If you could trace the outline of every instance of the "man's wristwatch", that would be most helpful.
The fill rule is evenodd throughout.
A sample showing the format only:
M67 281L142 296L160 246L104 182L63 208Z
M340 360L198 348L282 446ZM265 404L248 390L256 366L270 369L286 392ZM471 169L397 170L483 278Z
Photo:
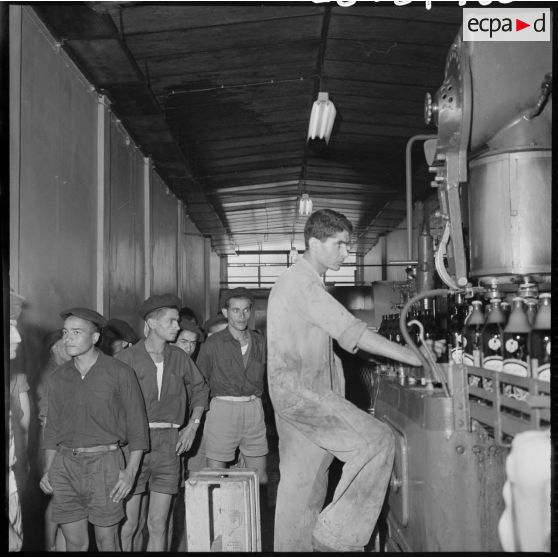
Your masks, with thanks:
M197 425L199 425L201 421L200 420L199 418L195 418L194 420L193 418L193 423Z

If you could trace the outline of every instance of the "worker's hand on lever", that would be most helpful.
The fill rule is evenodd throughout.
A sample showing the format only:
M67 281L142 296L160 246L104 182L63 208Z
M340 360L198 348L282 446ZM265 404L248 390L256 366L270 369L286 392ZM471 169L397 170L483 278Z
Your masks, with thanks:
M358 348L370 353L386 357L409 365L418 367L423 365L423 363L415 352L408 347L395 343L376 333L370 330L366 329L360 338L357 344ZM436 359L442 355L445 349L446 340L437 340L434 342L430 342L430 349ZM427 359L427 348L420 346L419 349Z

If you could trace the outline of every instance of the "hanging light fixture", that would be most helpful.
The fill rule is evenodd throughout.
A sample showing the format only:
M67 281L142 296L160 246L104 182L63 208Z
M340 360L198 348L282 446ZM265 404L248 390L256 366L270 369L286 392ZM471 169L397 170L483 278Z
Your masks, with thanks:
M313 203L308 193L303 193L300 199L299 204L299 216L309 216L312 212Z
M327 145L328 144L332 131L336 114L336 110L334 105L329 99L328 92L319 92L317 101L313 103L308 130L308 135L307 140L314 139L317 137L320 139L325 139Z

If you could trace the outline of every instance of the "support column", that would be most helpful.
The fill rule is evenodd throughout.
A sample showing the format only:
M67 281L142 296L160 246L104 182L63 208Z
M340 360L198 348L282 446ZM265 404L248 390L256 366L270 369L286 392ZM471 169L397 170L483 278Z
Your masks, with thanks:
M144 219L144 299L147 299L151 293L152 271L151 236L151 161L149 157L144 157L143 195Z
M96 310L100 313L110 312L108 305L108 295L109 289L105 288L109 279L108 274L107 258L108 236L108 217L110 210L110 197L108 193L110 178L110 156L109 152L110 146L110 131L108 101L105 95L98 95L97 116L97 217L96 244L96 269L95 302Z
M211 240L208 238L204 238L204 314L207 318L211 317L211 267L210 263L211 259Z

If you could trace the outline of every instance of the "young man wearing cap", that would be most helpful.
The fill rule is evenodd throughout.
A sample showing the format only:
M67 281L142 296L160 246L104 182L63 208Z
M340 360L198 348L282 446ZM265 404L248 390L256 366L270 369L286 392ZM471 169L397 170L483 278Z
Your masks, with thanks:
M341 347L353 353L359 349L418 366L421 362L409 348L393 343L368 329L365 323L357 319L326 291L321 277L327 269L338 270L348 254L352 225L344 215L331 210L320 210L310 216L304 230L306 248L304 256L280 276L270 293L267 318L268 350L268 382L279 438L280 478L277 497L274 535L276 552L362 552L370 538L383 503L392 468L394 441L389 427L358 408L344 398L344 378L340 361L333 352L332 339L336 339ZM334 456L344 462L343 471L331 503L322 511L327 488L327 472Z
M245 287L229 290L224 299L222 311L228 322L228 327L212 335L201 346L197 361L198 366L209 382L212 397L204 428L204 434L208 467L221 468L234 459L236 448L240 449L248 468L255 468L259 475L259 482L264 485L267 481L266 466L266 456L268 452L264 414L261 398L264 388L265 356L265 341L262 335L249 329L248 325L254 300L252 294Z
M190 448L194 440L201 417L207 405L209 388L196 366L184 351L172 345L180 328L178 324L180 300L172 294L150 296L141 306L140 314L146 323L147 336L135 345L118 353L117 358L130 365L136 373L143 393L149 425L150 451L145 454L134 492L126 506L127 519L122 528L121 534L123 551L131 551L133 536L138 526L142 495L149 485L149 505L147 513L147 523L149 534L147 551L166 551L167 521L173 496L178 493L180 477L180 455ZM188 401L192 410L191 417L187 413Z
M124 515L123 501L132 489L143 452L149 445L146 413L140 388L133 369L96 349L101 329L107 322L103 316L88 308L70 308L59 315L64 319L63 339L70 361L60 366L48 379L48 405L43 444L45 451L45 472L40 482L41 489L52 496L52 521L61 524L68 552L77 551L86 552L89 546L88 521L94 525L97 546L100 551L114 552L117 548L117 528ZM128 443L129 460L125 459L120 447Z
M109 320L106 328L104 328L100 343L100 348L107 354L114 356L122 350L136 343L139 339L133 328L128 323L120 319L114 318Z

